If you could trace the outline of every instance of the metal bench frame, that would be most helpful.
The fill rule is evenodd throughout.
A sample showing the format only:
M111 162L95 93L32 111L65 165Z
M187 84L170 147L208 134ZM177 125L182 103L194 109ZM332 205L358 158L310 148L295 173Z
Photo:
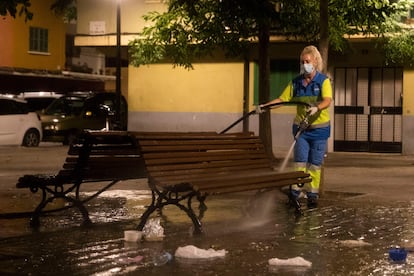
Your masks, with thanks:
M83 224L90 224L91 222L85 203L94 198L120 181L124 180L141 178L146 177L145 165L134 137L125 132L119 132L115 131L107 132L87 131L82 134L75 143L70 146L68 151L68 155L62 168L57 174L51 175L44 174L28 175L20 177L16 186L18 188L29 188L32 193L36 193L41 191L41 199L31 216L30 225L35 228L40 226L39 218L42 213L61 211L70 208L74 207L78 208L82 215L83 219ZM82 185L88 182L103 182L103 187L84 199L80 198L80 190ZM62 199L69 203L69 206L51 210L44 210L47 205L57 199Z
M261 192L295 184L302 185L311 181L309 174L297 171L281 172L274 168L275 164L267 155L260 138L250 133L241 133L219 134L213 132L185 133L140 133L135 134L144 158L148 175L148 183L152 193L152 199L151 203L141 217L137 229L142 230L151 214L156 210L161 211L165 205L175 205L189 216L194 226L194 233L202 233L201 220L207 208L205 201L208 195L231 193L246 191L256 191ZM198 203L199 214L194 212L193 203L196 199Z

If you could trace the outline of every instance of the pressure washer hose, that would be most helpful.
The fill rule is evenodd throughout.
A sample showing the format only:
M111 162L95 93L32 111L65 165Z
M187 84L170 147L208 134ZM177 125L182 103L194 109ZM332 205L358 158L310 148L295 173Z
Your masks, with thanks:
M257 114L256 110L253 110L245 114L222 131L218 134L223 134L225 133L236 125L240 122L244 120L250 116L254 114ZM276 106L285 105L303 105L307 107L310 107L311 105L307 103L294 101L290 101L292 102L281 102L272 104L265 107L262 109L270 109Z

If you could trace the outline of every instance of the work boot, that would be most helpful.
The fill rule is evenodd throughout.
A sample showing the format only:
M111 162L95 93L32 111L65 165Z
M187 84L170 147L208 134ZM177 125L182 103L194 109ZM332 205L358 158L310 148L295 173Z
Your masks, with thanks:
M307 205L309 209L312 209L317 207L318 203L318 197L319 199L318 193L316 193L308 192L307 195Z

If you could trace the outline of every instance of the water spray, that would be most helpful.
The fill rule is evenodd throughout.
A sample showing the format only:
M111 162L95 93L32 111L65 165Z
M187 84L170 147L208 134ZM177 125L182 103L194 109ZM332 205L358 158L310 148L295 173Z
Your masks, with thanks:
M310 126L309 122L310 114L311 113L307 112L304 118L299 124L295 134L294 135L294 140L279 170L280 172L284 171L290 156L291 155L297 140L302 133ZM281 105L303 105L308 108L312 106L308 103L300 102L280 102L262 107L265 112L269 110L274 107ZM261 113L255 109L245 114L225 129L219 133L221 134L225 133L229 130L235 126L240 122L246 119L253 114L257 114ZM300 204L297 200L292 200L293 204L295 204L295 207L298 213L302 213Z
M298 127L294 136L294 140L291 145L287 154L279 169L280 172L284 171L287 165L288 160L291 155L297 140L302 133L309 127L309 120L310 114L308 111L305 116L301 122L299 123Z

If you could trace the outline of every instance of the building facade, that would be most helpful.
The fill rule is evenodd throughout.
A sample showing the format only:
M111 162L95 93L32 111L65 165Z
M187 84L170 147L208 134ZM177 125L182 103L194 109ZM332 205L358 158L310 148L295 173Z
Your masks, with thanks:
M62 19L58 17L49 9L54 0L32 0L32 5L30 9L34 15L32 20L25 21L24 16L14 18L10 16L4 16L0 22L0 28L3 39L8 38L0 44L0 67L19 68L54 71L63 70L65 63L65 40L66 32L65 25Z
M50 8L54 0L31 0L30 10L33 14L32 20L25 21L24 16L17 16L14 18L9 15L3 16L0 21L0 31L2 38L2 43L0 43L0 83L2 84L0 88L0 93L18 93L24 91L41 91L39 90L65 92L76 90L83 90L104 89L104 81L99 79L87 77L81 77L70 74L63 74L66 69L66 60L67 46L66 42L67 26L62 18L54 14Z
M248 62L241 59L229 60L219 56L194 62L194 70L188 70L165 63L137 67L129 66L122 71L122 81L127 87L129 107L129 130L138 131L221 131L243 115L247 107L251 110L257 102L257 51L253 50ZM385 67L382 56L369 39L355 39L350 41L353 51L348 53L330 53L328 72L334 88L334 103L331 109L333 126L331 139L329 141L329 151L336 150L378 152L400 152L404 154L414 154L414 142L411 138L414 131L414 96L411 91L414 84L412 80L413 70L401 67ZM104 49L113 48L116 43L116 7L120 4L121 16L121 41L123 57L127 59L127 45L130 40L138 36L145 23L141 17L149 11L166 9L163 1L151 0L127 1L109 1L86 0L78 2L78 24L75 45L100 47ZM299 72L299 54L304 44L290 42L274 41L271 46L271 83L272 97L277 97L290 78ZM287 150L292 142L291 127L295 107L284 107L272 111L272 122L273 144L275 152ZM258 132L258 116L250 116L248 130ZM231 131L242 131L242 123L234 127Z

